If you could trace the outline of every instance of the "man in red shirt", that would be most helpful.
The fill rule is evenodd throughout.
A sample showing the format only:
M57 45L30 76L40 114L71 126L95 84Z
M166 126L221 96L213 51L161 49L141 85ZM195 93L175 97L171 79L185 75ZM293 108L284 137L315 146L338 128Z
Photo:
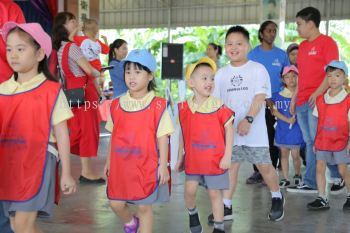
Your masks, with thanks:
M331 37L321 34L319 28L321 17L319 10L312 7L306 7L297 13L296 17L297 29L300 37L305 39L299 46L297 61L299 71L298 86L296 98L293 98L293 103L291 109L292 114L296 110L298 122L302 131L304 140L306 144L306 172L304 178L304 182L297 186L291 187L286 190L290 192L307 193L317 193L316 174L316 161L313 149L317 125L317 119L312 113L315 103L316 98L320 95L325 92L328 87L327 77L324 68L331 60L339 60L339 51L336 43ZM335 182L331 189L331 193L335 194L341 191L345 185L338 172L336 167L333 165L329 167L331 175Z
M2 28L3 24L9 21L13 21L19 23L25 23L25 19L23 14L19 6L11 0L1 0L0 3L0 28ZM6 46L5 42L1 39L0 40L0 68L1 66L0 73L0 83L9 79L12 74L12 70L9 66L6 60Z

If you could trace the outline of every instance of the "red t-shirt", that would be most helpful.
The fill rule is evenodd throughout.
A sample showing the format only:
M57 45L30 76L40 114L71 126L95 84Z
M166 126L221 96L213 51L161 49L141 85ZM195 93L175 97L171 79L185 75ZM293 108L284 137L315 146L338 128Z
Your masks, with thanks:
M316 91L316 90L324 80L326 74L324 70L324 66L328 64L330 61L339 59L339 53L337 45L335 41L330 37L322 34L311 42L306 40L300 44L299 49L297 60L298 68L299 72L298 83L298 92L297 97L296 106L299 106L307 102L312 93Z
M99 71L101 70L101 64L99 56L102 52L102 54L107 54L109 53L109 49L108 45L105 44L98 40L95 41L90 39L86 36L74 36L74 41L81 49L84 55L92 66Z
M23 14L19 6L15 3L11 1L6 0L2 0L1 2L0 0L0 28L2 28L5 22L12 21L19 23L25 23L25 19ZM0 41L0 83L1 83L9 79L13 72L13 71L8 64L6 58L6 45L1 36Z

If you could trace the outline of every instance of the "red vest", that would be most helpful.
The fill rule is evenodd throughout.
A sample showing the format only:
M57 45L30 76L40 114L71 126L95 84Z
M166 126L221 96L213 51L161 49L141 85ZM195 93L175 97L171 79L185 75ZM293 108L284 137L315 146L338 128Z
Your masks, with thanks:
M0 200L19 201L26 201L32 199L40 190L45 167L45 162L51 125L51 117L60 89L60 84L48 80L43 82L40 86L29 91L10 95L0 95L0 191Z
M157 173L159 161L159 155L157 143L157 136L156 134L160 121L162 115L166 109L166 101L162 98L154 97L149 106L139 111L133 112L129 112L123 109L119 104L119 98L112 101L111 109L111 115L114 125L111 139L110 170L107 187L107 195L109 199L116 200L134 201L144 199L151 195L158 187L158 182Z
M202 175L214 175L223 174L225 171L219 168L220 161L224 155L225 149L225 124L235 112L224 106L224 105L214 112L208 113L192 113L187 102L178 103L179 112L179 116L183 137L185 153L185 173L189 175L193 175L197 174Z
M350 99L349 94L342 102L335 104L326 104L324 99L324 95L320 95L317 99L316 103L319 117L318 120L318 124L315 142L315 147L317 150L330 151L339 151L343 150L346 146L348 141L349 134L348 117L348 113L350 106Z
M85 84L87 85L85 89L85 101L89 101L98 103L99 98L98 93L92 79L87 76L80 77L76 77L71 70L70 70L68 61L69 55L69 50L70 46L74 43L70 42L65 45L65 46L63 50L62 61L62 69L63 71L67 89L82 88Z

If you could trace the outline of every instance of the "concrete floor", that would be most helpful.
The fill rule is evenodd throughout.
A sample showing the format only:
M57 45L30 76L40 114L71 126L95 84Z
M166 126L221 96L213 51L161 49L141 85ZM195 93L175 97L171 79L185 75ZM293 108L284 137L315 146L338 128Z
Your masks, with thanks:
M324 212L314 212L306 210L306 204L314 199L315 195L292 194L284 192L286 197L285 216L281 222L271 222L267 220L267 214L270 207L270 194L267 188L261 185L246 185L245 180L252 171L251 165L246 163L241 166L237 191L233 199L234 217L234 222L225 222L225 232L244 233L304 233L350 233L350 213L342 212L342 206L345 201L345 192L336 196L330 196L331 209ZM106 195L106 186L79 185L78 194L62 198L60 205L54 209L54 218L47 220L42 220L40 224L45 233L123 233L122 224L113 213L109 207ZM154 206L155 224L154 233L188 233L188 219L184 204L183 193L184 175L173 172L173 181L171 201L167 204ZM199 213L201 217L204 233L212 233L212 227L207 224L207 216L211 211L208 197L205 190L201 188L197 196ZM102 175L109 137L101 137L99 156L95 164L95 169ZM73 175L77 180L80 174L80 159L74 156L72 160Z

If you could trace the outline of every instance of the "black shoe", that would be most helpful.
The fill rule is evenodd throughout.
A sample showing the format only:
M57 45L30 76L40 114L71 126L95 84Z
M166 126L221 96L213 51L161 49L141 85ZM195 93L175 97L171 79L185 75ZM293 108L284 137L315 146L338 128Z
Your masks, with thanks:
M262 183L263 179L260 173L259 172L255 172L246 180L246 184L255 184Z
M301 175L294 175L293 179L294 183L294 185L298 186L299 185L301 184L302 180L302 179Z
M219 230L221 229L214 228L213 233L225 233L225 231L223 230Z
M287 189L288 192L301 193L308 193L312 194L314 193L318 193L317 189L314 189L305 184L301 183L301 184L297 186L289 187Z
M341 181L338 183L333 183L332 187L331 185L330 193L333 194L339 194L343 192L345 187L345 182L342 178Z
M93 179L89 179L83 176L80 176L79 179L80 183L83 184L105 184L105 180L103 178Z
M285 188L289 186L290 185L290 181L285 179L282 179L279 184L280 189L281 188Z
M193 233L202 233L203 231L202 226L201 226L198 213L190 215L189 216L189 220L190 232Z
M272 203L270 212L268 215L268 219L271 221L278 221L283 219L284 215L284 208L285 200L283 195L282 194L282 198L272 198Z
M316 200L307 204L307 208L310 210L328 210L330 208L329 203L329 201L324 199L321 197L317 197Z
M345 202L343 206L343 210L348 210L346 211L350 210L350 196L347 196L346 202Z
M232 221L233 219L232 204L230 208L225 206L224 204L224 221ZM210 214L208 217L208 223L210 224L214 224L214 218L213 214Z

